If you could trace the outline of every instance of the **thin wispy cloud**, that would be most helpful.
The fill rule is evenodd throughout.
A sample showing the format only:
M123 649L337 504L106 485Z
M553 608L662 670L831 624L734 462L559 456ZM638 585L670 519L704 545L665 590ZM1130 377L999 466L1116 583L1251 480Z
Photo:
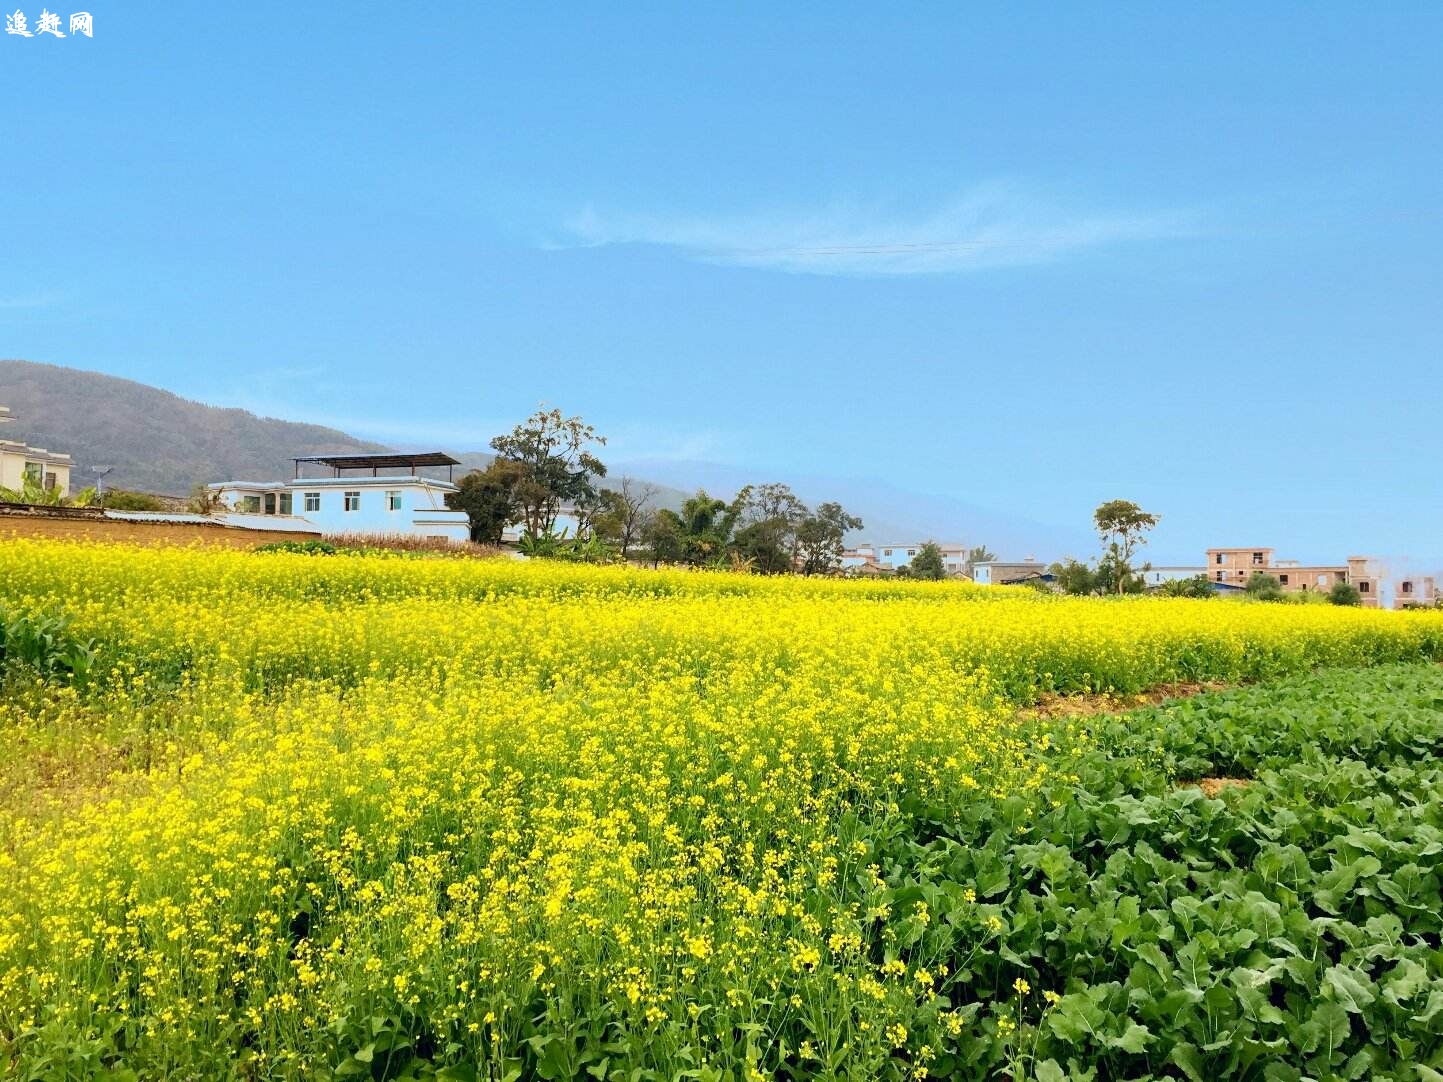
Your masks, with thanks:
M0 310L24 310L44 308L59 303L62 298L61 294L57 292L40 292L35 293L5 296L0 296Z
M648 245L671 249L688 258L715 264L771 269L788 273L845 276L889 276L958 273L1049 263L1096 248L1124 243L1178 239L1201 232L1194 215L1180 212L1082 212L1008 184L989 184L921 213L841 203L810 213L762 213L716 218L635 214L608 214L589 208L566 225L569 242L554 246Z

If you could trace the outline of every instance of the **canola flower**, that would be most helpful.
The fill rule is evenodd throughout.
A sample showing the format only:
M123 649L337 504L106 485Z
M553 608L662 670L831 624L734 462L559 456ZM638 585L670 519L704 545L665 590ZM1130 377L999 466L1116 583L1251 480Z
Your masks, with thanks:
M946 919L978 955L1000 934L1005 916L967 892L942 904L895 890L882 863L889 836L987 795L1024 818L1042 779L1064 773L1086 730L1065 724L1034 746L1010 723L1014 705L1045 691L1137 691L1167 680L1255 678L1315 666L1443 656L1443 619L1334 609L1172 601L1066 601L942 584L856 584L514 563L301 556L12 541L0 546L0 603L59 615L98 644L103 670L90 687L18 686L0 709L15 776L58 757L109 753L109 773L78 801L17 806L0 817L0 1062L31 1078L129 1068L143 1076L296 1078L462 1069L450 1077L628 1077L632 1069L714 1079L804 1074L923 1078L939 1056L963 1054L977 1020L956 1006L960 962L915 949L929 924Z

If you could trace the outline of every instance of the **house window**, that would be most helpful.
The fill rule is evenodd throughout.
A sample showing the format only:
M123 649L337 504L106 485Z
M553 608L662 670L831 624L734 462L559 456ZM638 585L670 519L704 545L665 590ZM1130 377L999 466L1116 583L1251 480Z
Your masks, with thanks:
M1401 585L1401 592L1404 594L1412 594L1413 590L1413 585L1411 581L1403 581Z
M399 490L387 490L385 493L385 506L388 511L398 511L402 509L402 492Z
M319 512L321 503L321 493L317 492L306 492L304 495L304 510L307 512Z
M39 484L42 479L42 466L37 463L26 463L24 467L24 476L26 480Z
M264 513L268 515L275 515L277 507L275 493L265 493L263 501L264 507Z
M261 499L259 495L252 494L240 497L235 504L236 509L244 513L249 513L258 514L261 510Z
M1363 580L1358 583L1358 589L1361 594L1366 594L1370 592L1370 582Z
M361 493L358 491L346 491L344 494L344 506L343 508L345 512L353 512L360 510L360 503Z
M884 549L884 556L892 556L892 549L888 548L889 549Z
M910 557L916 555L916 549L908 549L906 554Z
M1218 566L1224 564L1224 554L1218 553L1215 558L1215 562Z
M48 491L58 487L58 482L57 475L53 472L47 472L45 475L45 481L44 486Z
M278 494L278 507L280 515L290 516L293 512L293 495L288 492Z
M1280 585L1285 586L1289 584L1289 576L1286 574L1281 574L1278 576Z
M1216 574L1216 580L1219 582L1223 582L1225 577L1225 572L1219 570Z
M1264 561L1262 552L1254 552L1252 555L1252 564L1255 566L1263 566Z

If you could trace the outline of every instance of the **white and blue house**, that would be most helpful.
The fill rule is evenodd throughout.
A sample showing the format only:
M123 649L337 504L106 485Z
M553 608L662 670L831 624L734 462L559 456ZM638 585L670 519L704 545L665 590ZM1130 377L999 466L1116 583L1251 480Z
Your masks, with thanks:
M416 536L462 542L470 538L467 514L446 507L446 496L458 489L449 476L458 461L440 451L415 454L386 453L319 456L294 459L295 477L281 481L228 481L209 485L229 511L228 518L256 528L318 532L323 535ZM446 480L423 475L422 470L444 467L448 473ZM307 468L330 468L331 476L301 476Z

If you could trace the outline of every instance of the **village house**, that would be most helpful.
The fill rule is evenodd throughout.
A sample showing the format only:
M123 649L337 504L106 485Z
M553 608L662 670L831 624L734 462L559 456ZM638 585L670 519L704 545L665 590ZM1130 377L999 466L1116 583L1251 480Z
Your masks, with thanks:
M1274 549L1263 547L1241 547L1237 548L1211 548L1207 550L1207 570L1209 578L1218 583L1244 587L1254 574L1260 573L1276 578L1284 592L1329 592L1336 583L1350 583L1358 588L1364 607L1380 607L1380 580L1369 569L1369 558L1364 556L1350 556L1344 565L1303 565L1297 560L1273 560Z
M449 475L458 461L440 451L415 454L387 453L319 456L295 458L295 477L285 481L229 481L208 485L234 517L270 521L277 530L317 528L322 535L420 536L460 542L470 539L468 515L446 507L445 496L457 490ZM305 467L328 467L332 472L330 477L301 476ZM446 467L447 480L424 476L421 469Z
M1031 555L1020 561L988 561L973 565L972 577L975 582L981 585L1017 585L1032 582L1050 581L1049 566L1038 561Z
M0 487L17 491L22 490L27 479L45 489L57 490L63 495L69 495L72 463L70 456L30 446L23 442L0 439ZM0 425L15 420L7 407L0 406Z
M1438 600L1435 577L1426 575L1410 575L1396 580L1393 585L1393 607L1397 609L1434 606Z
M878 544L864 542L844 551L841 558L841 565L843 573L877 574L895 571L910 564L925 542ZM965 574L968 548L965 544L937 542L943 557L944 569L949 576Z

